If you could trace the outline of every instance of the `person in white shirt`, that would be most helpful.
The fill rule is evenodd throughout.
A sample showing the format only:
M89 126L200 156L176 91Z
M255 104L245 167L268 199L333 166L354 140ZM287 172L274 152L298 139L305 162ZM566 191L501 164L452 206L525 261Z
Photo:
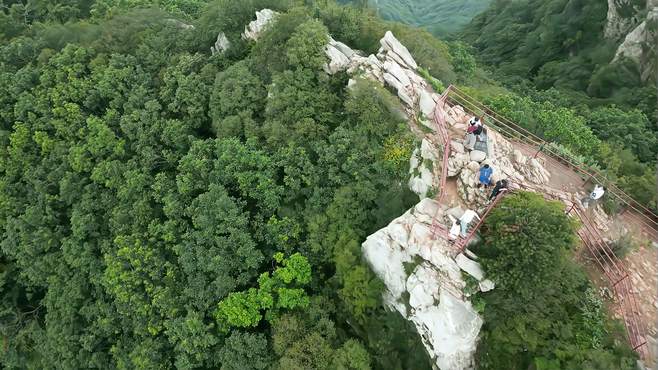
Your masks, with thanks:
M474 218L480 219L479 215L474 211L469 209L464 212L460 219L461 233L462 237L465 237L467 233L469 225Z
M460 223L461 223L459 219L454 219L448 235L449 240L453 242L456 240L460 233L461 228Z
M606 189L604 187L597 184L590 194L586 197L581 200L583 207L587 209L591 203L595 203L596 202L603 197L604 194Z

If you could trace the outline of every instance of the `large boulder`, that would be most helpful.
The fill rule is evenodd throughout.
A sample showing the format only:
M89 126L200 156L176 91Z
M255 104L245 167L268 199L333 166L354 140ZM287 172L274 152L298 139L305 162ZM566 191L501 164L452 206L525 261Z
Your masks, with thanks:
M220 53L222 53L230 48L231 43L223 32L220 32L218 35L215 43L214 46L211 46L211 54L214 55Z
M487 157L487 153L484 152L479 150L472 150L470 153L470 159L471 161L480 162L484 161Z
M271 22L278 13L270 9L263 9L256 12L256 20L252 21L245 28L245 30L242 35L243 39L248 40L257 40L260 36L260 35Z
M391 31L387 31L384 36L380 41L381 46L383 50L389 54L394 58L400 60L396 60L406 67L414 70L418 68L418 66L414 59L406 47L399 42L392 33Z
M335 46L330 43L325 46L325 53L330 60L324 65L324 69L326 73L330 74L334 74L340 71L344 70L348 67L350 63L350 59L339 49Z

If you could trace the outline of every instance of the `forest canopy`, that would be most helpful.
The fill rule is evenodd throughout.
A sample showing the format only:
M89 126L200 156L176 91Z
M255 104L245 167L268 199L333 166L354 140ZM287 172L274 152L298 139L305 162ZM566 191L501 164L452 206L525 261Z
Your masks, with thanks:
M324 0L130 0L0 1L0 351L0 366L8 369L39 368L198 369L431 369L429 358L413 325L381 305L383 285L362 259L360 246L366 237L409 209L419 199L407 189L408 161L416 143L405 121L399 100L379 84L361 79L346 89L349 78L344 72L329 77L322 69L327 34L367 53L376 53L383 34L390 29L411 52L437 88L454 83L501 88L485 78L465 43L439 41L428 32L380 20L370 12ZM600 163L628 189L646 189L656 182L646 175L657 141L650 136L629 145L621 124L632 121L631 137L640 137L648 122L643 111L609 106L600 109L562 104L559 96L528 89L526 100L512 94L491 97L483 87L481 96L497 109L569 149ZM244 28L263 7L281 12L255 43L241 38ZM553 132L545 127L554 117L563 123L575 118L585 139L577 140L564 126ZM210 52L220 31L232 45L223 53ZM574 274L571 300L587 289L582 275ZM612 350L620 364L628 358L623 348L605 344L602 351ZM502 289L491 295L505 301L513 291ZM569 225L558 219L561 233L573 232ZM500 358L521 352L512 345ZM655 202L655 191L644 191L648 202ZM546 357L549 346L532 354ZM499 343L493 334L486 345ZM551 208L533 203L533 210Z

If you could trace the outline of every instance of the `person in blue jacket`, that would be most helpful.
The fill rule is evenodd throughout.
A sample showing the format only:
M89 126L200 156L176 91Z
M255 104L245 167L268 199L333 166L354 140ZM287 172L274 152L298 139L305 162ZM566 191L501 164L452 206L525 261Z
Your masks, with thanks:
M479 188L484 185L484 189L487 189L491 184L491 177L493 173L493 168L491 168L487 163L480 168L479 175L479 182L477 185L478 189Z

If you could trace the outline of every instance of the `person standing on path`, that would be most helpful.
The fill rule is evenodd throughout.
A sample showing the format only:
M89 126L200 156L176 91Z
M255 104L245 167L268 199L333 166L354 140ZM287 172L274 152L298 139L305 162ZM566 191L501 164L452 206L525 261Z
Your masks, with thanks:
M592 202L595 205L598 201L598 200L602 198L605 192L606 188L597 184L590 194L586 197L581 200L581 203L586 210Z
M493 168L492 168L487 164L485 164L480 168L479 173L479 182L477 185L478 190L482 185L486 190L491 184L491 177L493 173Z

